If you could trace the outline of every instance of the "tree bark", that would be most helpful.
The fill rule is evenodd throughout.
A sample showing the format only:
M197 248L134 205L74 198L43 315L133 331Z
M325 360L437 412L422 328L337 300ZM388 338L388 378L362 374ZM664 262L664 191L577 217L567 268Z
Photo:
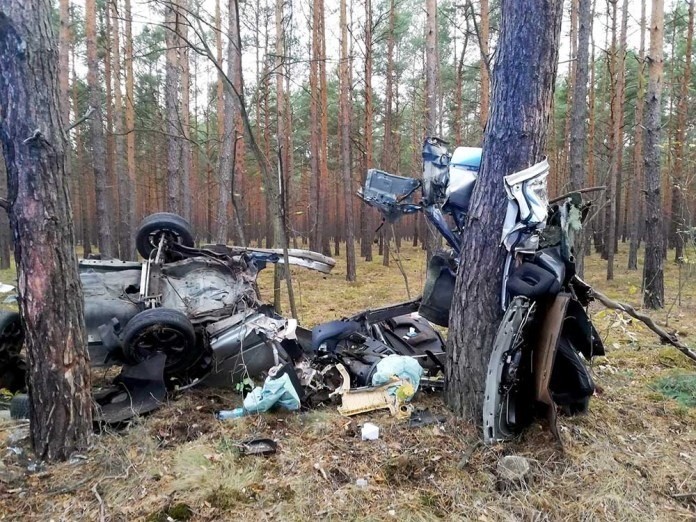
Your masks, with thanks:
M309 207L310 229L310 238L309 245L311 250L320 251L322 247L322 226L323 218L321 214L322 168L321 138L322 134L321 130L320 78L321 43L319 35L321 24L320 20L322 0L313 0L312 9L312 29L310 75L310 163L311 173Z
M127 137L126 142L127 174L129 182L129 188L127 196L129 212L127 217L122 219L122 226L128 230L129 237L133 238L137 216L136 197L138 193L136 189L135 140L135 110L133 61L134 57L133 48L132 25L131 0L124 0L125 48L124 62L125 66L125 121ZM134 242L131 238L130 243L131 250L128 257L136 258Z
M236 94L229 89L224 94L223 138L221 145L219 164L219 191L216 224L216 242L226 244L229 237L228 207L233 196L233 188L234 184L237 144L243 137L238 132L236 123L238 118L239 108L239 101ZM239 34L239 22L236 0L230 0L228 16L229 16L228 29L229 38L227 50L227 67L229 80L233 82L238 92L241 84L241 42ZM241 243L246 243L243 231L238 219L238 213L234 212L235 230Z
M481 94L479 118L482 131L484 132L489 113L490 97L489 53L490 23L490 12L488 0L480 0L480 24L479 31L481 60L480 58L480 84Z
M675 248L675 262L682 262L684 247L684 232L687 212L685 202L685 196L688 192L688 181L684 174L684 145L686 141L686 135L689 94L694 26L694 0L689 0L688 17L684 69L681 77L679 99L677 106L677 117L674 147L674 160L672 190L672 201L670 227L670 239Z
M587 124L587 94L589 50L591 18L591 0L578 0L578 28L577 59L575 68L574 91L572 99L571 116L570 147L569 153L570 159L570 174L571 190L583 189L586 182L585 162L586 154ZM584 235L580 234L575 249L576 269L581 278L584 271Z
M362 184L364 184L367 169L373 168L373 110L372 74L373 64L373 21L371 0L365 0L365 42L364 79L365 83L364 98L364 163ZM372 243L374 235L372 229L372 210L366 205L361 205L361 255L368 261L372 261Z
M30 425L32 444L40 460L66 460L72 452L86 449L92 431L91 388L88 356L84 324L82 290L78 275L68 177L65 167L65 137L60 110L56 44L51 22L53 13L48 0L5 0L0 8L0 103L0 135L7 167L11 223L16 240L15 257L18 269L18 300L25 336L25 344L29 365Z
M181 162L181 155L182 151L180 135L181 131L179 107L181 102L179 93L180 85L179 54L178 46L179 16L177 5L170 3L165 6L166 51L165 88L165 109L167 152L167 211L175 213L181 213L181 181L182 177Z
M643 143L644 139L643 135L645 98L645 38L646 16L646 0L641 0L640 37L640 44L638 70L638 82L634 121L634 135L633 176L635 187L631 192L632 198L629 249L627 268L631 270L637 270L638 251L640 236L640 218L643 205L642 187L644 182L643 165Z
M387 39L385 108L384 123L384 137L382 153L382 169L388 172L394 172L393 160L395 155L393 122L394 114L393 108L394 100L394 38L396 10L395 1L390 0L389 5L388 18ZM384 240L382 265L388 267L390 263L390 234L387 225L382 228Z
M650 27L650 47L648 56L649 70L649 78L645 109L645 133L644 146L645 150L644 165L646 202L645 237L645 253L643 277L643 301L645 306L652 309L661 308L664 304L664 233L662 209L660 164L661 160L660 142L661 128L661 99L663 75L663 39L664 23L663 0L653 0Z
M466 252L459 265L452 306L446 366L446 401L456 414L476 423L480 422L487 367L501 313L499 300L505 254L499 242L507 203L505 195L503 176L526 168L540 161L544 154L558 58L559 37L562 18L562 2L539 0L524 2L501 0L501 28L493 77L493 96L490 116L484 136L482 166L472 199L461 251Z
M426 18L425 51L426 64L425 67L426 72L425 93L425 124L426 136L435 136L437 131L437 94L438 86L437 67L438 57L437 53L438 37L437 6L437 0L426 0ZM430 259L439 244L439 240L428 226L424 230L425 235L424 239L427 253L427 258Z
M86 21L85 30L87 53L87 80L89 95L89 103L95 110L90 119L90 130L92 146L92 159L95 183L96 203L96 217L98 232L98 244L100 255L108 257L113 256L113 240L111 223L113 218L112 205L109 196L106 162L106 154L102 113L102 99L99 78L97 51L96 16L96 0L85 0Z
M340 9L341 42L340 81L340 118L341 134L340 153L344 204L345 208L345 222L346 258L347 263L346 280L351 282L356 280L356 261L354 239L353 185L351 163L352 158L351 141L352 110L351 95L351 77L349 47L349 23L347 15L347 0L340 0Z
M191 187L192 148L191 135L190 108L190 92L191 88L189 56L189 51L184 43L188 36L188 26L186 22L179 24L179 31L183 37L178 39L177 43L180 47L178 67L180 71L181 85L181 104L180 108L181 118L181 192L180 196L181 202L180 210L184 218L191 221L192 196ZM189 9L189 0L179 0L182 9Z
M111 0L110 4L112 13L113 47L112 57L113 61L112 71L113 75L114 108L113 113L114 119L116 176L118 181L119 220L117 229L118 233L119 257L123 260L131 260L134 256L134 245L132 241L131 216L130 179L124 161L127 155L125 129L123 117L123 102L121 86L120 24L118 12L118 0Z

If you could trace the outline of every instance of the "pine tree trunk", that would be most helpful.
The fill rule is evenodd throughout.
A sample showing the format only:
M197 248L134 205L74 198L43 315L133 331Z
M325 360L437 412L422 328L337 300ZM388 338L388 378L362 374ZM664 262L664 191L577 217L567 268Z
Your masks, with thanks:
M131 237L131 214L130 181L127 169L124 161L127 155L125 130L123 116L123 104L121 84L120 25L118 11L118 0L112 0L110 4L112 12L113 48L113 65L112 69L113 77L114 107L113 115L114 119L116 176L118 181L119 220L117 229L118 233L119 255L122 260L129 260L133 258L134 248Z
M572 98L570 140L570 176L571 190L578 190L584 187L586 180L585 162L586 154L587 124L587 94L589 50L591 23L591 0L578 0L578 30L577 59L575 68L574 91ZM584 235L579 235L575 247L576 272L582 277L584 270Z
M319 35L321 24L320 20L322 0L313 0L312 11L312 30L310 76L310 125L311 129L310 140L310 161L311 173L309 207L310 229L310 240L309 245L311 250L320 251L322 247L322 229L321 202L322 180L321 125L321 110L319 86L321 51L321 44Z
M113 218L111 202L109 196L106 162L106 153L102 113L101 109L102 100L99 77L97 50L96 15L96 0L85 0L85 7L86 20L85 31L87 54L87 80L89 95L89 103L95 111L89 120L92 146L92 160L94 173L96 200L96 217L98 233L98 243L99 251L102 256L111 257L114 253L113 248L112 223Z
M351 147L352 104L351 99L351 77L348 36L349 32L349 23L347 15L346 0L340 0L340 7L341 47L340 53L341 58L339 70L340 76L340 128L341 132L340 153L341 169L345 217L346 260L347 264L346 280L351 282L356 280L356 261L354 239L354 224L353 201L354 200L351 163L352 154Z
M374 114L372 85L373 51L373 21L371 0L365 0L365 49L364 72L365 77L364 106L364 162L362 183L364 184L367 169L373 168L374 164L373 151L373 122ZM361 205L361 255L368 261L372 261L372 243L374 235L372 228L372 210L366 205Z
M90 372L84 323L82 290L78 276L69 188L69 174L65 169L65 143L59 98L57 45L51 25L52 7L47 0L5 0L0 10L0 118L0 135L7 168L11 224L16 241L15 256L18 269L18 300L25 337L24 343L29 364L30 423L32 444L39 460L64 460L74 452L86 450L92 430L92 412Z
M394 38L396 9L394 0L390 0L388 13L387 44L386 84L385 103L384 130L384 138L381 163L382 169L388 172L394 172L394 167L392 163L395 152L393 144L394 140L393 124L394 82ZM385 242L384 240L383 257L382 262L383 266L389 266L390 262L390 235L387 230L388 224L383 227Z
M643 205L643 192L642 188L644 183L643 146L644 138L643 134L645 99L645 38L646 16L646 0L641 0L640 39L637 94L635 107L633 171L634 188L630 191L632 196L630 231L629 252L627 267L630 270L637 270L638 252L641 228L640 224Z
M320 104L320 145L319 149L321 158L320 165L321 187L319 205L320 219L318 219L318 244L321 244L321 252L327 256L331 255L329 232L325 230L325 217L329 215L328 196L329 177L328 172L328 108L327 85L326 45L325 10L324 0L316 0L320 10L318 40L319 38L319 82Z
M648 57L649 78L645 110L644 168L646 200L645 235L645 254L643 278L643 301L646 308L657 309L664 306L664 233L662 207L660 162L661 158L660 144L661 126L661 99L663 75L663 48L664 14L662 0L653 0L650 27L650 47Z
M686 140L687 117L689 100L689 89L691 74L691 67L694 25L694 0L689 0L689 16L686 40L685 59L684 69L681 76L679 100L677 106L677 118L674 148L674 161L672 189L672 202L670 226L670 235L671 241L675 248L675 262L683 262L684 240L683 234L686 223L687 212L685 202L685 196L688 192L688 181L684 174L684 147Z
M122 219L122 226L127 228L130 240L131 249L127 258L135 258L134 235L137 216L137 198L138 192L136 188L135 139L135 102L134 95L133 46L132 27L131 0L124 0L125 46L125 92L126 96L125 105L125 121L127 136L126 141L127 175L129 182L129 188L127 196L129 212L127 218Z
M184 22L179 25L180 38L178 38L179 52L179 65L181 84L181 142L181 179L180 210L184 218L191 221L192 196L191 189L191 174L192 154L190 112L190 88L191 90L189 55L189 50L185 43L188 38L188 24ZM182 10L190 9L188 0L179 0Z
M229 237L229 229L228 208L233 188L236 142L242 136L237 136L236 121L239 108L237 96L228 89L224 92L223 131L219 161L219 190L216 220L216 227L215 240L221 244L227 244ZM238 66L242 50L239 46L239 35L233 31L239 27L237 13L236 0L230 0L228 13L229 19L228 24L229 38L227 50L227 73L228 77L238 90L240 70Z
M179 30L179 15L176 4L172 3L165 6L165 40L167 49L165 54L166 58L165 81L165 111L167 150L167 177L166 181L167 193L167 210L177 214L181 213L181 181L182 177L181 162L181 153L179 99L180 79L178 41L177 35Z
M435 136L437 131L437 92L438 88L437 65L438 28L437 15L437 0L426 0L426 13L425 56L426 60L425 71L425 124L427 136ZM438 246L439 241L435 236L431 229L426 227L424 230L425 236L424 241L427 253L427 257L429 260Z
M507 204L504 187L503 176L526 168L541 160L545 153L547 132L558 58L559 37L562 18L562 2L501 0L501 27L493 79L493 94L491 111L484 138L481 170L472 198L466 232L463 236L462 251L466 253L459 266L451 311L446 370L446 401L455 413L479 424L481 417L486 371L497 327L501 317L500 292L505 254L500 245L500 237Z
M482 131L484 132L489 113L490 97L489 54L490 20L489 0L480 0L480 7L481 11L480 16L480 23L479 32L481 57L480 64L480 80L481 96L479 118Z
M607 58L609 62L610 94L611 103L609 125L608 153L609 157L609 174L607 182L607 192L608 204L605 209L604 222L604 229L603 258L607 260L607 280L613 280L614 256L615 252L614 247L616 229L615 229L618 193L617 180L619 167L618 162L619 149L621 145L619 140L620 134L620 124L619 113L620 109L619 86L619 64L617 42L617 6L618 0L610 0L611 8L611 43L610 52Z

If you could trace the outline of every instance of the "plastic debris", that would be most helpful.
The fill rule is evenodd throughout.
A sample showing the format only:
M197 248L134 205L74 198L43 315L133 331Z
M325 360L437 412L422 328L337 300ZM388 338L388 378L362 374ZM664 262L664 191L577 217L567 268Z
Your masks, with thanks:
M368 481L364 478L358 478L355 483L357 487L363 488L367 487L368 483Z
M373 386L379 386L390 382L395 377L403 381L407 381L411 385L411 389L402 389L398 386L391 386L389 389L390 394L395 395L400 390L400 399L408 401L413 396L418 389L424 372L422 367L417 360L409 356L397 355L390 355L381 360L377 365L371 381Z
M363 425L361 432L361 437L363 441L368 440L377 440L379 437L379 428L377 425L368 422Z
M266 412L272 408L277 406L287 410L299 410L301 404L299 394L288 373L277 374L282 367L276 367L269 369L269 374L264 383L263 387L256 387L245 397L242 408L237 408L233 410L226 410L218 412L217 417L221 420L227 420L242 417L246 415Z

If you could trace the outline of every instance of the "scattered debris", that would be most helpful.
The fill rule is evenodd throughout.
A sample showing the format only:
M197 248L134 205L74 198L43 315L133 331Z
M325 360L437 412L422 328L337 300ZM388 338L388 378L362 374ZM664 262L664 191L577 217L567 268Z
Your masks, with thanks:
M379 427L372 423L368 422L363 425L361 432L361 438L363 441L370 440L377 440L379 437Z
M348 390L341 393L342 405L338 407L338 412L345 416L351 416L381 409L389 409L392 416L403 419L408 418L413 410L413 406L407 404L400 397L410 397L414 395L413 387L410 382L399 379L393 379L386 384L376 387L364 387ZM396 393L392 394L394 388L398 389Z
M498 486L499 490L504 491L508 490L519 489L527 486L527 480L530 470L529 460L521 456L509 455L501 458L498 462L497 466Z
M294 370L291 365L280 365L270 369L269 374L264 383L263 387L257 387L248 394L244 400L244 407L232 410L218 412L218 418L222 420L238 418L247 415L266 412L272 408L279 407L290 411L299 409L301 405L300 398L302 390Z
M409 428L417 428L433 424L442 424L446 422L446 417L443 415L434 415L430 410L426 409L427 410L414 410L407 424Z
M240 445L240 455L259 455L266 456L274 454L277 452L277 443L271 439L267 438L260 438L249 440Z

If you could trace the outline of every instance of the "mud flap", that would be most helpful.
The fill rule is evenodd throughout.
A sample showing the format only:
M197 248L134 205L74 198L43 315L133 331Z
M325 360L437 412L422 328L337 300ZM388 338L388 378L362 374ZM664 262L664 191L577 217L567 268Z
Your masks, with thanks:
M545 405L547 409L547 416L550 428L556 439L561 443L561 439L558 431L557 420L557 408L552 396L550 388L552 373L564 320L571 297L570 294L562 293L557 295L545 313L537 343L534 348L533 363L535 371L533 376L534 384L534 397L536 401Z
M95 406L94 421L99 423L114 424L122 422L136 416L151 412L162 405L166 397L166 389L164 380L165 354L158 354L134 366L124 366L121 372L114 382L115 386L109 393L100 395L95 393Z

